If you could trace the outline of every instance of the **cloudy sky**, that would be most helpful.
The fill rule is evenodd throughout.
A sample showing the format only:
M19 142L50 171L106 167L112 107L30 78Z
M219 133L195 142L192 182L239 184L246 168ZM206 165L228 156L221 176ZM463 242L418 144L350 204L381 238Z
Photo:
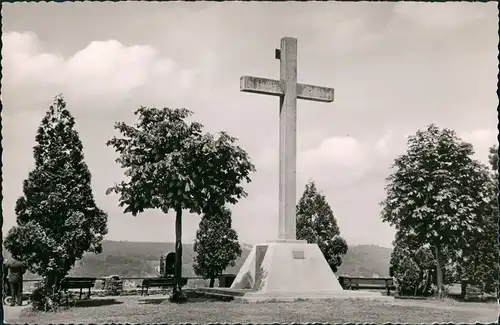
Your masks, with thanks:
M487 161L487 148L497 141L497 9L495 3L257 3L47 3L3 4L3 78L2 82L4 170L3 196L4 232L15 224L14 203L21 192L21 185L33 165L32 151L36 129L54 96L62 92L76 120L86 159L93 176L92 185L97 204L109 214L109 239L137 241L172 241L174 237L173 215L164 216L160 211L148 211L137 217L122 214L116 196L106 196L104 190L123 178L123 172L114 161L116 153L104 143L114 135L113 121L134 122L133 111L141 105L184 107L192 110L209 132L227 130L250 155L258 170L247 188L249 196L233 208L233 225L243 242L252 243L276 238L278 222L278 100L274 97L239 92L239 79L243 74L278 79L280 62L273 58L282 36L298 37L298 82L335 87L336 100L329 104L298 101L298 198L308 180L314 179L333 209L343 235L351 245L372 244L390 247L394 231L380 221L378 204L384 197L384 184L393 158L405 151L405 136L431 123L455 129L460 136L474 144L478 159ZM185 215L183 228L184 242L192 242L200 217Z

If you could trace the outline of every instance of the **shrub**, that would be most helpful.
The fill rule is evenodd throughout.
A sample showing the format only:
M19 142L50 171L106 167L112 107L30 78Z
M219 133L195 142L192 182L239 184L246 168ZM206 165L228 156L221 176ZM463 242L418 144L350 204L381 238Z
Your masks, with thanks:
M31 299L32 308L37 311L45 311L43 312L52 311L57 311L64 307L65 307L65 302L69 293L64 293L60 291L56 291L55 293L47 292L46 286L40 286L32 292Z

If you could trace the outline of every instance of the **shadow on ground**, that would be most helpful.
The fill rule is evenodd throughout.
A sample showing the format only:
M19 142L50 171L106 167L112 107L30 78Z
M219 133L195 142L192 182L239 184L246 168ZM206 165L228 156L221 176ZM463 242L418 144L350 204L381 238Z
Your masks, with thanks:
M107 306L114 305L123 304L123 301L119 301L114 298L110 298L108 299L98 299L80 300L76 300L70 305L73 307L92 307Z
M215 302L219 302L222 300L208 297L198 297L196 298L188 298L188 301L184 303L181 304L184 305L192 303L200 303L207 302L205 303ZM161 304L173 304L167 299L162 300L158 299L149 301L145 304L152 304L156 305Z
M225 297L208 295L204 293L193 290L186 290L185 293L188 299L188 301L182 304L199 303L205 303L218 302L231 301L235 298L230 296ZM149 299L146 297L144 297L144 304L152 304L156 305L161 304L169 304L171 303L168 296L166 295L164 296L157 297L152 297Z

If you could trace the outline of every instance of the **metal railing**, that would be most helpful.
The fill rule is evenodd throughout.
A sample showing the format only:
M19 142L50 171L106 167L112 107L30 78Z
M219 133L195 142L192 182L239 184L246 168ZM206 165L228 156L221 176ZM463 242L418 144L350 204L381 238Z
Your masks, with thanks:
M121 281L125 284L128 281L132 282L133 286L125 288L123 289L127 290L131 290L132 288L136 288L136 286L140 286L142 280L152 278L156 278L154 277L120 277ZM26 292L30 292L34 289L35 283L38 283L42 281L42 278L39 278L35 279L23 279L23 291ZM188 284L190 280L205 280L201 277L184 277L188 279ZM101 276L97 277L90 277L88 278L93 278L97 281L98 280L106 280L110 278L108 277L104 277ZM93 290L96 290L96 287L94 287Z

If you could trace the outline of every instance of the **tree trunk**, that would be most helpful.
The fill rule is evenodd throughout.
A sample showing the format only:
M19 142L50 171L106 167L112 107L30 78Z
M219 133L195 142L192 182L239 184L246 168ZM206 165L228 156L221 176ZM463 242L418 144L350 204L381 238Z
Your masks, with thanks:
M419 276L417 284L415 287L414 297L415 296L421 296L423 291L423 287L425 286L424 277L425 272L422 270L419 271Z
M440 299L441 298L443 294L443 281L442 262L442 258L441 251L439 245L435 245L436 261L436 275L437 295Z
M210 278L210 280L209 287L212 288L214 287L215 279L216 278Z
M174 283L171 301L179 303L186 301L186 297L182 291L181 285L182 269L182 210L181 206L176 208L175 231L176 235L175 254Z
M460 285L461 283L461 292L460 297L461 299L465 299L466 298L467 290L467 282L465 280L461 280Z
M427 270L425 274L426 274L425 285L423 291L424 295L426 296L428 293L431 280L431 275L432 271L431 270Z
M48 273L45 280L46 292L50 294L54 294L59 290L59 286L62 279L61 278L57 273Z
M463 275L463 271L461 266L458 266L458 274L461 287L461 291L460 296L461 299L465 299L466 295L466 286L467 288L466 280Z

